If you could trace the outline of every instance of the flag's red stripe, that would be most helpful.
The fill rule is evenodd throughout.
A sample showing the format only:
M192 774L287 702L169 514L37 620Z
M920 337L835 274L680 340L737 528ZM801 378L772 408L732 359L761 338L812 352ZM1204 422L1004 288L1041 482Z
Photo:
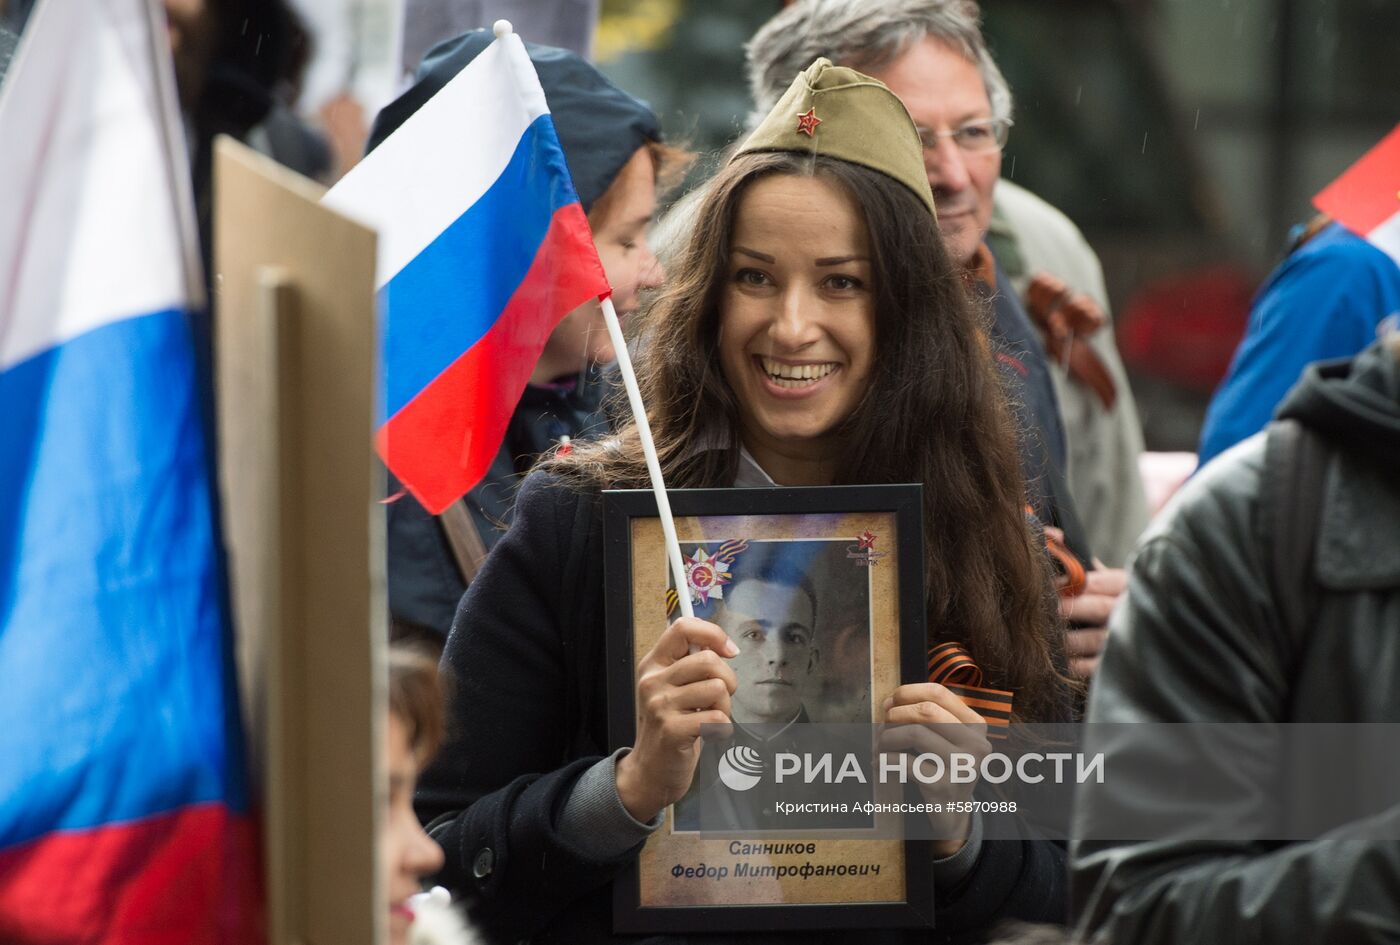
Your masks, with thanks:
M1315 207L1364 237L1400 210L1400 126L1397 127L1314 198Z
M48 835L0 852L0 942L34 945L237 945L262 941L256 833L253 820L216 803L188 807L130 823Z
M377 446L386 464L431 513L439 513L482 479L498 451L509 421L550 333L565 314L592 298L608 292L608 286L592 244L586 216L578 202L559 208L530 268L495 324L483 337L402 408L378 431Z

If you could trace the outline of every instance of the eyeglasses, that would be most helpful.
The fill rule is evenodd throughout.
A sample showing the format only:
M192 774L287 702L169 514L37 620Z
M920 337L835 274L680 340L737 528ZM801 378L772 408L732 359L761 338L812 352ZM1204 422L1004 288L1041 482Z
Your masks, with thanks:
M936 150L938 139L951 138L961 151L969 153L991 152L1003 148L1008 138L1009 130L1013 123L1009 118L988 118L969 122L955 129L946 131L936 131L920 128L918 130L921 143L925 150Z

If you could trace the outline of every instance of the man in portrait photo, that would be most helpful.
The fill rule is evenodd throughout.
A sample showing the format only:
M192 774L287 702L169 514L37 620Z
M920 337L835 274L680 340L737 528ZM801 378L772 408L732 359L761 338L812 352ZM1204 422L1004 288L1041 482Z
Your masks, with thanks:
M737 725L781 725L812 720L804 703L819 666L820 652L816 637L818 603L816 590L797 555L768 554L754 566L736 568L735 576L719 603L714 619L741 650L731 663L739 683L732 699L732 718ZM746 554L764 555L765 550L750 549Z
M728 564L730 579L696 613L718 624L741 650L731 662L739 684L731 699L733 738L706 742L689 794L675 805L675 829L788 829L811 827L867 826L867 816L824 818L819 824L778 814L777 801L791 798L797 787L773 782L773 759L778 753L807 751L794 724L817 722L868 723L868 659L841 668L823 665L823 649L832 639L835 611L852 610L868 598L866 573L846 560L844 543L820 541L776 541L751 544ZM723 754L736 747L751 749L748 757L761 759L765 770L757 785L739 794L724 784L718 773ZM823 698L830 669L850 688L866 693L864 707L828 706ZM846 680L847 669L863 674L863 680ZM868 653L869 626L864 627L864 651ZM862 743L839 748L860 752ZM869 799L862 785L859 800Z

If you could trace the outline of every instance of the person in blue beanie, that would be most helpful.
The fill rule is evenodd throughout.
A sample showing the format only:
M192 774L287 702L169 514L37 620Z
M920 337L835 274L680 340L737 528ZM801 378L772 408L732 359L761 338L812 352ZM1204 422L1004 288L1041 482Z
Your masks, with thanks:
M606 425L600 410L604 369L615 357L597 302L590 302L566 316L551 335L510 422L502 447L484 481L441 516L432 516L409 494L398 495L388 506L387 533L389 606L397 633L442 645L461 597L505 527L519 479L545 451ZM563 49L525 43L547 98L576 190L589 219L601 262L614 290L613 301L623 319L638 308L639 292L659 286L663 273L647 242L659 184L674 178L689 158L685 151L664 144L656 117L647 105L620 89L577 54ZM368 150L373 150L492 42L491 30L476 30L439 44L425 56L414 85L379 114L371 133ZM391 497L401 490L391 483Z

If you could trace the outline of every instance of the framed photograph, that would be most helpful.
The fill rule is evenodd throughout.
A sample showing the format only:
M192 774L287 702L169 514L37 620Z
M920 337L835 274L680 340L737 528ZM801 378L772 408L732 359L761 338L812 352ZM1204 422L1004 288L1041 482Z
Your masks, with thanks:
M870 753L872 725L880 720L881 702L900 684L927 680L920 485L850 487L678 490L669 493L686 572L686 588L673 586L654 496L648 491L605 491L609 737L613 749L635 741L635 668L679 612L678 593L689 594L697 616L722 626L742 651L731 662L739 682L732 700L733 731L705 742L690 792L667 811L665 822L614 886L614 927L619 932L750 931L833 928L926 928L934 925L930 842L905 838L854 807L871 797L864 783L828 790L815 814L791 817L792 783L775 787L769 775L775 746L799 744L804 730Z

